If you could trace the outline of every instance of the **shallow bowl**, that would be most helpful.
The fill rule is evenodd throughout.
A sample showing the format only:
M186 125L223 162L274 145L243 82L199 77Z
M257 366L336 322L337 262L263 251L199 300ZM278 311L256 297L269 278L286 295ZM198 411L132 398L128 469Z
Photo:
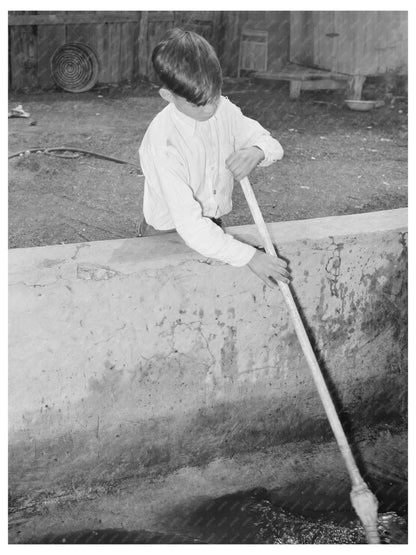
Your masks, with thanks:
M366 111L370 110L374 108L376 104L376 102L372 100L344 100L347 105L351 110L362 111Z

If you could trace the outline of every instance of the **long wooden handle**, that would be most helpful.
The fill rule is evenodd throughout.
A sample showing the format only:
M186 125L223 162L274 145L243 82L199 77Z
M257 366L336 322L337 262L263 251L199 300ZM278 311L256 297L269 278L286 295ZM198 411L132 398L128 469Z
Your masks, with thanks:
M358 469L328 389L313 350L292 294L289 285L279 281L278 284L289 310L294 326L295 330L315 383L332 429L348 470L353 486L359 486L365 484ZM265 247L266 252L273 256L277 256L277 254L250 183L247 177L240 182L249 207Z

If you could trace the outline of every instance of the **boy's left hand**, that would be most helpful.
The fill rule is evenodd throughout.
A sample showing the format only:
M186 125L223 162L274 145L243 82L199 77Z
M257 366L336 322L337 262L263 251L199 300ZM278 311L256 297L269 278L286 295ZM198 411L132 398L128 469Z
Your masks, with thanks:
M238 150L230 155L226 160L226 166L233 174L236 180L240 181L250 173L264 158L264 152L259 148L254 146Z

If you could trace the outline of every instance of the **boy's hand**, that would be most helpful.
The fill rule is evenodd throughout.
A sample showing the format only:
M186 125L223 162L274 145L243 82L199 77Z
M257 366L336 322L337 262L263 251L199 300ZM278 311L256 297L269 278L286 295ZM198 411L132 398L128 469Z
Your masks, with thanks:
M287 284L290 282L290 275L287 269L287 263L279 257L275 257L257 250L254 255L247 265L264 283L270 287L274 287L278 286L277 281L281 281Z
M233 173L235 179L239 181L248 175L264 158L264 153L260 148L253 146L236 151L227 158L226 163L227 168Z

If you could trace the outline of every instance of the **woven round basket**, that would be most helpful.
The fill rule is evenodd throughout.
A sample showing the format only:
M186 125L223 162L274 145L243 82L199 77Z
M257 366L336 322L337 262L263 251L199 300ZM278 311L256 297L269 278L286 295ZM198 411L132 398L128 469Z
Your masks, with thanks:
M66 91L77 93L88 91L96 84L99 70L99 65L97 55L91 47L82 43L67 43L56 50L51 59L51 68L52 76L57 85Z

